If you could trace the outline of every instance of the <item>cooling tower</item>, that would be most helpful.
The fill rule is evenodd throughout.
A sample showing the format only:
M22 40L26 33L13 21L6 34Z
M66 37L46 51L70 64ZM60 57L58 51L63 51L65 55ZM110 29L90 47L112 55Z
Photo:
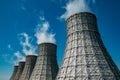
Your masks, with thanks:
M10 79L10 80L14 80L16 74L18 69L18 68L17 64L15 67L14 65L14 70Z
M19 80L24 68L25 64L25 62L19 62L19 64L17 72L15 76L14 80Z
M27 56L26 57L26 61L24 69L20 78L20 80L29 80L30 77L33 70L34 66L36 62L37 56L33 55L29 55Z
M57 46L55 44L49 43L41 43L43 44L39 44L38 48L38 52L39 52L35 66L35 68L33 70L32 74L30 78L30 80L55 80L56 74L57 76L58 68L56 56L56 50Z
M67 30L67 39L65 52L64 57L62 63L62 64L58 73L56 80L120 80L120 75L119 70L113 61L111 57L108 53L102 41L102 40L98 31L97 24L96 16L94 14L86 12L80 12L82 13L78 13L71 16L66 20Z

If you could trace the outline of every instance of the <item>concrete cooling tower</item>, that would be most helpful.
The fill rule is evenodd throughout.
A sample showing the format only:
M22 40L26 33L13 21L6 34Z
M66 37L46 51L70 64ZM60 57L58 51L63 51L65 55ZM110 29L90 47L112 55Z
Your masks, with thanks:
M15 76L14 80L19 80L23 71L25 64L25 62L19 62L19 64L17 72Z
M14 80L16 74L18 69L18 66L16 64L14 67L14 70L10 79L10 80Z
M107 51L103 43L98 30L97 26L97 22L96 17L94 14L86 12L81 12L76 14L75 14L71 16L66 20L67 30L67 39L65 52L63 61L57 76L56 80L120 80L120 75L118 67L116 66L111 57Z
M35 66L35 68L33 70L32 74L30 78L30 80L55 80L58 70L58 66L57 62L56 51L57 46L55 44L49 43L41 43L43 44L39 44L38 49L38 54L39 52Z
M26 61L24 69L20 78L20 80L29 80L30 77L36 62L37 56L33 55L29 55L27 56L26 57Z

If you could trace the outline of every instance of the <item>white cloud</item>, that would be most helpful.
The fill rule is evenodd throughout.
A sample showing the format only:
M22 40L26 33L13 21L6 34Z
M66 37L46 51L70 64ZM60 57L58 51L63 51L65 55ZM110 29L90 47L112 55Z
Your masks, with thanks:
M66 11L60 18L62 19L66 19L70 16L76 13L81 12L92 12L89 6L89 3L92 1L92 3L95 3L95 0L71 0L65 5L67 6L64 7Z
M16 65L17 65L19 61L25 61L25 57L18 51L14 53L14 56L18 59L16 60L11 61Z
M32 45L31 41L32 43L32 38L26 33L22 33L18 34L18 35L20 42L21 47L22 45L22 52L21 50L19 51L15 51L13 56L12 56L10 61L7 61L15 65L19 65L17 64L21 61L25 61L25 56L23 55L37 55L36 52L36 47L33 45ZM11 46L9 43L8 48L11 48Z
M39 22L36 27L36 31L35 36L37 39L37 44L43 43L46 42L52 43L56 43L55 36L55 34L47 32L49 31L49 26L50 28L49 22L45 20L44 16L40 16L39 18Z
M21 61L25 61L25 57L24 54L27 55L38 55L36 53L37 47L34 47L36 46L32 44L33 38L34 37L30 37L27 33L23 32L23 33L18 34L18 38L20 42L21 48L22 46L22 52L21 50L17 51L15 51L13 56L12 56L10 61L8 62L13 63L16 65L18 65L18 62ZM55 34L51 33L48 32L50 27L50 25L48 21L45 21L47 20L43 17L45 16L40 16L39 18L39 22L36 26L36 30L35 28L36 31L34 36L37 38L37 42L38 44L46 42L53 43L57 42L56 41L54 37L55 37ZM11 48L11 44L8 44L8 48Z
M23 49L22 50L25 55L36 55L36 51L35 53L36 50L36 47L35 46L31 44L31 39L33 38L29 37L29 35L25 33L20 33L22 34L19 34L20 43Z
M14 54L18 59L20 61L25 61L25 57L22 55L21 54L19 51L15 52Z
M8 48L11 49L12 49L11 44L8 44Z

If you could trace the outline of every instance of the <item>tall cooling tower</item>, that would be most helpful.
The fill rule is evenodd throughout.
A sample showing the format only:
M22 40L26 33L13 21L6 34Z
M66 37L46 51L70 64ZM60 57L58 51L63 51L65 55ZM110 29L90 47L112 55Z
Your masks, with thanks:
M56 49L58 47L54 44L50 43L41 43L43 44L39 44L38 48L38 52L39 52L35 66L35 69L34 67L33 72L30 78L30 80L55 80L56 74L57 76L58 68L56 56Z
M17 72L15 76L14 80L19 80L24 68L25 64L25 62L19 62L19 64Z
M96 16L90 13L86 12L82 12L73 15L68 18L66 22L67 28L67 39L65 52L63 61L57 76L56 80L120 80L120 75L119 70L113 61L111 57L108 53L101 39L100 35L98 31L97 24Z
M18 66L16 64L14 67L14 70L10 79L10 80L14 80L16 74L18 69Z
M29 80L30 77L36 62L37 56L33 55L29 55L27 56L26 57L26 61L24 69L20 78L20 80Z

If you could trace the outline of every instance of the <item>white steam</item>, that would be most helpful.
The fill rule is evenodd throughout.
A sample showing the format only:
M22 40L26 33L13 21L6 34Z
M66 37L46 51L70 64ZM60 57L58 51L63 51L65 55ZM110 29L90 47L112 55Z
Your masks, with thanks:
M36 45L32 44L34 43L33 40L35 38L38 40L36 41L37 43L38 44L46 42L52 43L56 43L55 36L55 34L49 32L50 25L48 21L43 17L45 16L40 16L39 19L39 21L35 29L35 33L33 38L33 35L32 37L30 36L26 33L25 32L18 34L18 38L20 43L20 45L22 48L22 50L14 51L14 53L13 57L11 59L11 63L14 63L14 65L18 65L18 62L23 61L25 61L25 56L28 55L38 55L36 53L37 49ZM14 50L14 48L11 47L11 44L7 44L9 45L7 46L10 50L12 48Z
M18 59L14 60L13 59L13 63L16 65L18 65L18 62L21 61L25 61L25 57L18 51L14 53L14 56Z
M25 61L25 56L23 55L36 55L36 47L33 45L32 45L31 41L32 43L32 37L31 37L26 33L22 33L18 34L19 39L21 47L22 47L22 50L14 52L14 56L12 61L11 62L15 65L19 65L17 64L21 61Z
M70 0L66 5L64 8L65 8L66 12L61 16L59 17L62 19L66 19L70 16L76 13L81 12L92 12L89 6L91 4L92 2L92 4L96 2L96 0Z
M25 55L35 55L36 54L35 50L36 52L36 47L33 45L31 43L32 40L31 39L33 38L29 37L30 36L26 33L23 33L19 34L20 39L19 37L20 41L20 43L23 49L22 50Z
M18 61L25 61L25 57L22 55L20 55L22 54L18 51L13 54L17 57Z
M50 25L48 21L45 20L44 16L40 16L39 18L39 22L36 27L36 31L35 36L37 39L37 44L43 43L46 42L52 43L56 43L55 36L55 34L47 32L49 31L49 29Z

